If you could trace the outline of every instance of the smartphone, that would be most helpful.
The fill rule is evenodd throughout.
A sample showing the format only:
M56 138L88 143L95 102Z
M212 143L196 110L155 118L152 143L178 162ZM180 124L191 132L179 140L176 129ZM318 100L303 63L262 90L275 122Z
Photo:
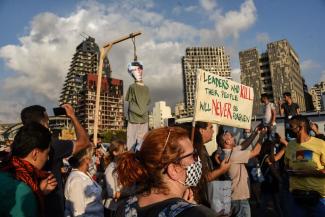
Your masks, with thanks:
M225 161L227 164L230 160L231 156L233 152L233 149L229 150L228 148L227 150L223 150L222 154L221 155L221 160L225 160Z
M55 107L54 109L53 107L53 112L55 116L66 115L66 110L62 107Z
M227 160L226 159L226 163L229 163L231 157L233 152L233 149L231 149L231 151Z

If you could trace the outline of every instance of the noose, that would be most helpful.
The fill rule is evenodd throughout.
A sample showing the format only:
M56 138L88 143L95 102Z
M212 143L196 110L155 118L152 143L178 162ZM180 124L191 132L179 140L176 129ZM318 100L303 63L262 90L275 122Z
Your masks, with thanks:
M133 43L134 51L134 61L137 61L136 49L135 38L134 36L133 38L131 38Z

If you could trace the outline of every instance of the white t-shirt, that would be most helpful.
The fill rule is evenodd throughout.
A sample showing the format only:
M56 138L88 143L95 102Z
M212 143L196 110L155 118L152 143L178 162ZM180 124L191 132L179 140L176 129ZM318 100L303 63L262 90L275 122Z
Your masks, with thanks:
M262 109L263 107L263 115L264 113L263 122L265 124L270 124L272 116L272 112L273 108L275 111L275 107L274 103L269 102L268 104L264 105L263 105Z
M118 205L118 203L113 199L116 192L121 191L121 187L118 183L117 178L117 174L112 172L114 171L116 167L116 163L115 162L111 162L108 166L105 171L105 177L106 185L108 196L104 205L105 205L105 207L112 210L116 210Z
M70 174L66 182L65 188L64 192L66 200L65 215L66 217L75 216L79 216L81 215L87 217L104 217L104 209L102 204L101 195L102 188L93 180L91 178L89 174L88 175L76 169L73 169Z

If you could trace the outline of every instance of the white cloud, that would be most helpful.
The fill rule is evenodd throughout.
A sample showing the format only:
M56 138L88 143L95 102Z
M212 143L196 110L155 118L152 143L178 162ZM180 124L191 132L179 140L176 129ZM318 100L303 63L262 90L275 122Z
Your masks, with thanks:
M231 74L232 77L234 81L239 82L240 82L240 75L241 73L240 68L234 68L236 69L232 69Z
M196 5L192 5L187 7L184 9L186 12L193 12L197 10L198 8Z
M201 3L202 8L208 11L212 11L213 10L217 7L217 3L216 0L200 0L200 5Z
M313 70L318 69L320 68L320 64L314 61L315 60L307 59L309 60L304 60L301 64L301 68L303 72Z
M24 104L19 104L19 103L9 99L5 99L5 97L3 96L1 96L1 102L2 106L1 107L0 114L1 120L0 118L0 123L5 123L7 122L16 123L20 122L18 114L19 114L23 105ZM5 117L7 118L4 118Z
M170 19L150 9L155 6L151 0L145 8L139 3L147 1L135 1L128 1L112 2L107 6L91 1L82 2L72 13L62 17L52 13L41 13L33 18L26 34L19 38L19 44L0 47L0 56L6 65L13 73L0 81L0 100L7 105L0 108L0 120L16 120L17 112L27 105L36 104L41 104L50 108L57 104L60 92L76 47L83 39L79 34L84 33L96 38L96 42L100 45L135 31L143 31L142 35L136 38L138 58L144 62L145 72L144 79L149 87L152 94L152 102L163 100L172 105L183 99L182 87L181 58L185 53L185 47L194 46L199 42L204 43L214 42L208 45L223 45L221 37L238 37L240 32L250 27L256 19L256 10L252 1L248 0L242 4L239 11L226 12L223 16L215 1L200 1L206 9L214 8L215 12L209 12L215 23L216 29L201 29ZM133 48L131 40L113 46L109 56L113 72L113 77L124 80L125 90L132 81L126 71L126 64L133 59ZM239 71L233 70L234 78ZM194 6L186 10L195 10Z
M201 36L203 43L209 43L214 42L219 40L223 40L228 37L231 37L236 40L239 38L241 32L245 31L255 24L257 18L257 14L255 5L253 0L245 0L240 6L239 10L232 10L224 12L221 8L218 7L216 1L210 0L201 0L200 3L202 8L206 10L205 13L208 17L214 24L214 29L201 29Z
M325 82L325 71L324 69L321 73L321 77L320 81L321 81Z
M35 94L40 94L55 102L60 91L57 84L62 84L70 63L71 58L76 46L81 38L78 34L77 28L85 13L81 10L80 12L68 18L62 18L50 13L44 13L37 16L32 20L30 35L20 38L21 44L16 46L11 45L5 46L0 49L0 55L6 62L7 66L15 71L16 75L12 77L8 77L4 82L3 90L10 91L15 91L23 89L29 90ZM84 32L87 32L87 27ZM87 22L85 26L89 25Z
M310 87L321 81L322 81L323 78L325 78L325 71L324 69L322 73L321 70L321 65L313 60L311 59L306 59L308 60L303 60L300 65L301 69L301 73L302 75L306 80L307 85Z
M178 3L177 5L173 7L172 12L172 14L179 15L183 13L184 12L188 13L192 13L198 10L200 8L196 5L192 5L184 7L181 3Z
M182 7L180 6L175 6L172 10L172 14L178 15L181 14L182 10Z
M158 28L154 30L153 31L155 35L156 39L164 41L173 40L177 40L185 42L185 41L188 42L193 41L196 36L199 36L199 34L200 33L196 32L196 29L192 27L185 24L173 21L164 21L159 28Z
M253 1L251 0L246 0L241 6L239 11L230 11L228 12L224 15L220 15L216 14L216 29L218 34L223 38L229 36L231 36L235 38L238 38L241 31L246 30L250 27L255 23L257 17L256 13L256 9Z
M262 43L264 45L270 42L270 35L269 37L268 33L258 33L256 37L257 42Z

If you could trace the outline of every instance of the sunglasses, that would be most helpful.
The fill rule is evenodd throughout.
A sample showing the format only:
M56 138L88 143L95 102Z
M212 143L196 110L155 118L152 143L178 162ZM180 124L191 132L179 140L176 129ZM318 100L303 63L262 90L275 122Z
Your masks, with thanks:
M174 162L180 162L181 160L191 156L193 156L193 158L196 162L197 160L198 162L199 158L198 152L195 148L194 151L190 153L183 156L181 156L177 158L172 162L176 163Z
M191 156L193 156L193 158L195 162L200 161L200 159L198 153L196 149L195 148L193 152L177 158L171 162L166 165L163 170L163 174L165 174L167 172L167 168L169 164L173 163L176 164L180 164L180 162L181 160Z

